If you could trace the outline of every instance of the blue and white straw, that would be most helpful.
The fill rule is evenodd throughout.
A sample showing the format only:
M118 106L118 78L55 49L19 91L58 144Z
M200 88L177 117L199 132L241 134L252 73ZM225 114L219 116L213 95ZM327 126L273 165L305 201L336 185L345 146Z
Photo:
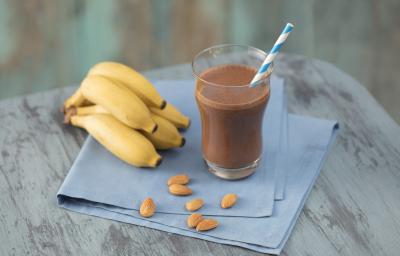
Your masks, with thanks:
M268 70L271 64L274 60L280 49L286 40L289 34L292 30L294 26L290 23L287 23L273 47L269 53L261 66L257 72L257 73L253 79L250 84L250 87L254 87L258 85L259 80L261 80Z

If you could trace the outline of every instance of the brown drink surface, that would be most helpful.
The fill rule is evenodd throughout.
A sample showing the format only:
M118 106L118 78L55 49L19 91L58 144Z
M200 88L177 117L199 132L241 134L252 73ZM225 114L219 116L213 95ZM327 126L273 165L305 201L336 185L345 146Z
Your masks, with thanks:
M251 88L247 86L255 75L256 69L248 66L240 65L224 65L205 70L196 81L196 98L199 108L202 121L202 144L204 157L209 161L221 167L228 168L239 168L244 167L258 159L262 152L262 124L263 116L269 97L269 87L264 84L260 85L255 88Z

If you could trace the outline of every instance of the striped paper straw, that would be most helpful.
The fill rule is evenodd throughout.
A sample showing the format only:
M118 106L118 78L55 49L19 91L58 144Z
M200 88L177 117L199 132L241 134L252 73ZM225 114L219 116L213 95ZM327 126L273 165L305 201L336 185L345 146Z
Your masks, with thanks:
M269 67L274 60L280 49L286 40L289 34L292 30L294 26L290 23L287 23L276 42L264 61L257 73L253 79L250 84L250 87L254 87L258 85L259 80L261 80L266 73Z

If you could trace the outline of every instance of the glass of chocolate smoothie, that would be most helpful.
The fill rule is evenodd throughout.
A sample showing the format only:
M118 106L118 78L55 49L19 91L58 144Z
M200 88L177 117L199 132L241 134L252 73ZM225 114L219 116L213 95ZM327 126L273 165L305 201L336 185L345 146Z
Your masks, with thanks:
M201 117L202 129L202 149L203 157L210 171L219 177L226 179L240 179L248 176L255 172L262 155L262 127L263 117L270 95L270 76L272 69L272 65L264 77L254 89L248 86L264 60L267 54L256 48L244 45L228 45L213 46L202 51L194 57L192 64L193 72L196 78L196 89L195 96Z

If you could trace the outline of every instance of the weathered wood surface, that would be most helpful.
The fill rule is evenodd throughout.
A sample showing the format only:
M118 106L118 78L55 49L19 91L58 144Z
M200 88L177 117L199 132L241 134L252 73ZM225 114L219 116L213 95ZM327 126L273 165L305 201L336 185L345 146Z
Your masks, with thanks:
M362 86L349 76L327 63L298 56L285 55L280 57L274 71L286 79L290 112L339 120L341 127L337 142L333 147L295 228L284 250L283 255L399 255L400 244L400 128ZM74 88L70 87L24 97L0 101L0 255L257 255L257 253L236 247L222 245L145 228L92 217L64 210L56 206L55 197L57 191L79 151L86 135L80 130L62 125L58 108ZM191 78L189 64L147 72L151 78Z
M100 0L48 0L20 1L0 1L0 99L16 95L69 85L79 80L91 66L100 61L109 59L121 61L141 70L187 62L200 50L215 44L224 43L243 43L266 49L271 46L284 23L289 21L295 24L296 28L285 45L284 51L300 54L329 61L362 82L395 119L400 123L400 87L398 77L398 69L400 62L400 0L372 1L334 1L330 0L276 1L254 0L250 1L234 0L122 0L118 1Z

